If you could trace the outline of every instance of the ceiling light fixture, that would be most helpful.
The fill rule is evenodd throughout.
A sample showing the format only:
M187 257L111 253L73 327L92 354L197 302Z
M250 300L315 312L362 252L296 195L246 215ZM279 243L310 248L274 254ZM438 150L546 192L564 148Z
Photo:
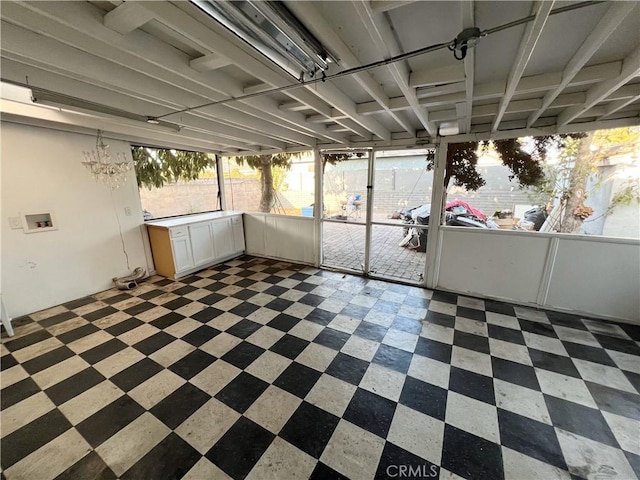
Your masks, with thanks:
M137 121L159 126L177 133L182 129L180 125L162 120L155 116L151 116L141 115L111 107L101 104L44 89L37 87L29 86L12 82L12 84L31 89L31 102L35 104L51 106L75 112L94 114L100 114Z
M109 145L105 145L103 139L101 130L97 130L96 147L94 151L83 151L85 161L81 162L84 166L88 168L95 180L101 182L106 185L112 190L119 188L125 181L127 172L132 169L132 162L128 162L124 153L116 153L114 159L109 150Z
M458 122L444 122L440 124L438 132L439 136L447 136L458 135L460 132Z
M329 68L329 64L338 62L293 14L287 8L282 2L245 0L238 1L191 0L193 4L220 23L237 36L271 60L297 79L304 80L305 76L314 77L317 72L323 72Z

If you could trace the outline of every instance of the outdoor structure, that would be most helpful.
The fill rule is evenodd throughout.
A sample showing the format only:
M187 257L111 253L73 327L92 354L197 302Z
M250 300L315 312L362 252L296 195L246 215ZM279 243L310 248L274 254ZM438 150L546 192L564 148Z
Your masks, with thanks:
M14 164L12 152L37 165L44 156L32 153L28 138L66 135L60 131L88 134L88 144L99 127L106 137L146 145L199 150L224 155L316 150L315 198L307 205L323 203L319 150L362 149L377 149L438 146L433 186L422 194L438 206L443 193L439 187L446 142L576 131L638 124L638 6L636 2L588 3L518 2L508 6L492 2L331 2L293 2L277 5L255 3L263 22L275 21L284 6L302 23L294 27L278 24L292 40L313 39L295 61L270 40L239 38L236 24L245 13L238 13L225 27L216 20L221 5L211 2L127 2L119 5L97 2L3 2L2 37L4 171L9 183L26 176L27 163ZM474 289L468 277L449 269L449 235L462 242L455 249L457 260L483 275L494 276L495 269L478 269L460 252L471 251L465 243L478 244L478 232L431 228L424 285L600 315L636 319L638 306L611 299L611 304L589 305L573 294L590 290L568 282L571 292L556 288L544 252L565 241L550 237L537 247L536 265L517 268L519 272L539 271L540 279L515 291L503 291L494 280ZM633 261L620 270L616 265L618 259L636 255L635 242L601 239L595 242L580 238L576 244L612 254L601 267L606 271L622 273L621 285L634 285ZM12 283L3 288L4 301L20 314L107 285L98 281L94 286L53 296L37 305L26 305L27 293L11 292ZM278 257L320 265L320 210L314 220L291 219L286 222L301 222L312 242L311 254L278 253ZM114 203L125 202L127 214L117 208L116 215L135 229L125 232L137 243L146 244L136 200L121 198L126 188L114 192ZM9 188L3 192L5 217L58 203L51 199L30 200ZM512 244L517 257L524 243L540 241L498 231L498 240L481 238L482 245ZM28 254L16 262L4 260L3 276L28 280L21 265L31 261ZM370 182L365 170L357 192L363 208L370 204L367 186ZM371 212L361 211L363 243L371 239ZM6 247L22 249L11 240L16 231L6 230ZM519 285L518 272L508 271L510 285ZM83 146L69 144L68 158ZM153 269L146 256L134 261ZM389 179L389 172L379 171L378 182ZM15 132L25 137L19 145L13 140ZM29 87L27 94L13 86ZM63 166L56 164L56 170L65 175ZM127 156L128 146L118 147ZM578 272L576 278L591 278ZM454 279L465 278L464 286Z
M639 420L640 240L613 217L596 235L478 229L443 225L447 155L452 144L640 126L640 2L346 0L342 1L1 1L1 295L4 317L24 317L16 338L2 344L2 359L12 366L8 413L3 406L2 470L7 479L52 477L103 464L113 478L145 478L171 462L176 476L245 478L261 457L252 478L264 478L266 465L280 465L281 458L315 478L373 478L377 467L398 458L418 460L447 474L467 478L574 477L640 478L640 451L632 439ZM225 157L311 152L314 186L296 215L242 212L246 256L173 282L157 276L132 161L132 145L204 152L215 156L217 187L213 209L229 210L234 179L225 182ZM399 203L416 200L431 206L424 254L400 249L404 225L386 216ZM351 182L333 193L334 173L347 165L323 165L323 153L360 154ZM104 293L140 266L151 278L140 291ZM391 154L401 163L427 182L418 190L387 165ZM264 421L248 405L265 391L268 415L284 405L292 411ZM230 424L191 435L196 427L212 425L191 416L198 408L203 419L222 418ZM181 243L188 258L189 235L173 230L165 245ZM212 226L203 226L200 247L214 251ZM404 188L403 198L379 203L392 184ZM336 238L349 245L348 256L336 257ZM106 387L86 400L84 385ZM433 169L424 172L422 155L433 155ZM353 445L366 452L354 459L345 452ZM372 411L387 423L368 426ZM332 427L308 434L323 419Z

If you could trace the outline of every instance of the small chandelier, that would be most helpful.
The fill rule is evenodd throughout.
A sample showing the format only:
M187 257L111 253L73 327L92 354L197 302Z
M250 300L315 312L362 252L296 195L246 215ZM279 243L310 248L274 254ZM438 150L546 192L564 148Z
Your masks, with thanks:
M127 172L132 168L132 163L127 161L124 153L116 153L114 160L109 150L109 145L105 145L103 139L101 130L97 130L96 147L94 151L83 151L85 161L82 162L90 171L95 180L103 183L108 186L113 190L117 189L125 182Z

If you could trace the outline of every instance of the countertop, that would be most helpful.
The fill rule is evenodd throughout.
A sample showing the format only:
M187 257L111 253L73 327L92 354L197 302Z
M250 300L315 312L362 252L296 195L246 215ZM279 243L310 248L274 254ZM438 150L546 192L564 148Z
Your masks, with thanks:
M162 228L171 228L190 224L235 216L242 215L242 212L236 211L218 211L212 212L198 214L194 214L174 217L164 219L150 220L145 222L146 225Z

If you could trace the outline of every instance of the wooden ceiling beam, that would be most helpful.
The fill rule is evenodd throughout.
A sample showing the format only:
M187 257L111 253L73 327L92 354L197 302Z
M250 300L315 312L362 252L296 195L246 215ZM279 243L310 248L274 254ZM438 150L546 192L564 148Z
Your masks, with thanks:
M400 48L393 33L389 24L382 14L377 14L372 11L369 4L362 2L353 2L353 6L374 43L378 48L384 58L390 58L400 53ZM408 66L405 62L395 62L388 65L387 67L407 101L412 110L425 130L433 137L437 137L437 129L434 123L428 120L428 112L425 108L421 106L414 87L409 84L409 80L410 74Z
M127 34L149 22L153 18L147 11L142 8L135 2L124 2L103 16L103 22L104 26L123 35Z
M332 26L322 18L321 14L312 2L294 2L289 5L298 19L305 24L316 37L322 39L323 44L326 48L340 59L340 67L345 68L353 68L361 65L360 60L355 56L347 45L338 35ZM383 112L387 113L403 130L415 136L415 130L404 113L392 111L389 107L389 98L379 83L375 81L369 72L360 72L351 76L380 106Z
M621 60L607 63L584 67L569 84L570 87L589 85L618 76L621 72L622 64ZM545 74L522 77L514 94L521 94L539 92L544 92L556 87L562 80L562 72L554 72ZM442 93L453 89L455 93L435 94L436 88L427 96L420 96L420 103L428 108L450 104L452 105L465 99L464 90L458 83L438 87ZM474 92L474 101L500 98L505 88L504 82L496 81L475 85ZM358 103L358 110L363 116L381 112L375 102ZM410 109L409 105L404 97L391 97L389 103L391 109ZM420 88L417 93L420 95Z
M638 48L630 54L624 59L621 73L616 77L597 84L589 89L586 93L586 99L584 103L580 105L570 107L563 111L558 117L558 126L562 126L566 125L579 116L614 93L617 90L632 79L640 74L640 48Z
M189 61L189 66L193 69L199 72L207 72L219 69L232 64L233 62L225 56L218 54L212 53L210 54L204 55L196 58Z
M497 131L511 99L515 93L523 73L537 44L554 4L553 0L535 2L534 7L535 16L534 20L527 24L513 64L507 80L506 88L502 97L501 96L499 111L494 120L492 127L493 132Z
M527 122L527 126L531 126L545 111L569 84L618 26L631 12L637 5L633 2L613 2L610 6L607 11L568 63L562 74L562 80L556 88L548 92L545 96L541 107L530 115Z
M166 25L205 48L224 52L229 58L233 58L235 64L255 77L274 88L291 85L293 79L279 67L253 51L249 53L246 49L250 48L224 27L214 20L206 21L205 14L192 4L173 4L166 2L144 2L143 6L153 13L155 19ZM316 102L323 101L340 110L358 125L356 133L367 138L373 133L381 138L390 137L390 132L373 118L367 118L356 113L356 103L332 85L317 84L290 90L285 94L314 108L315 103L311 99L316 98Z

